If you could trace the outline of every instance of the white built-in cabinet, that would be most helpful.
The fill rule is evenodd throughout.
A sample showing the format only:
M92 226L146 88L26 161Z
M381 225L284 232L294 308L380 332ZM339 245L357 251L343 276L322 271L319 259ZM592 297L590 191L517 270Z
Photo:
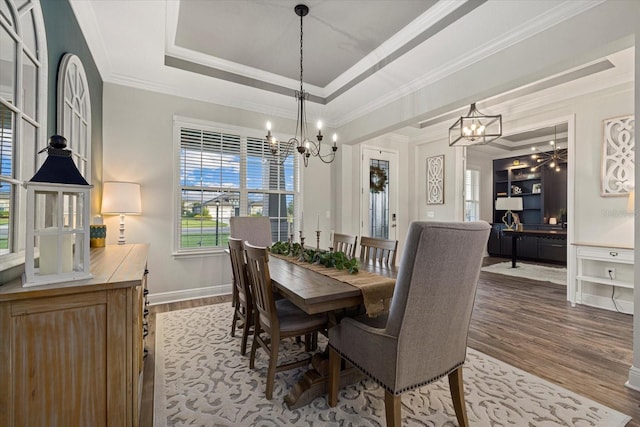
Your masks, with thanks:
M576 302L583 304L633 314L633 291L634 249L630 247L611 245L604 245L584 243L576 243L576 252L577 267L576 276Z

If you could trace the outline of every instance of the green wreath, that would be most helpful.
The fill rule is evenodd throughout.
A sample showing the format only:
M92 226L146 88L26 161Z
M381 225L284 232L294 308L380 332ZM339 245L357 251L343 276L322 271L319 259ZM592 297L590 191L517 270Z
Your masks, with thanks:
M375 166L370 166L370 192L377 193L385 191L386 185L387 185L388 177L385 170L379 167Z

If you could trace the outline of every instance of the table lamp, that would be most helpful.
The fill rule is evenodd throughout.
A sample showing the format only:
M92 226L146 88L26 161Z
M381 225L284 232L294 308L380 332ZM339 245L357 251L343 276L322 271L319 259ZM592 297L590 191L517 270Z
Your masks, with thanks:
M506 211L502 218L503 222L508 230L512 230L514 226L512 211L522 211L523 207L522 198L518 197L514 198L510 197L500 197L496 199L495 206L496 211Z
M118 244L125 244L125 238L124 234L125 230L124 219L126 214L133 215L141 215L141 208L140 185L136 183L126 182L105 182L103 186L102 211L102 215L116 214L120 215L119 234Z

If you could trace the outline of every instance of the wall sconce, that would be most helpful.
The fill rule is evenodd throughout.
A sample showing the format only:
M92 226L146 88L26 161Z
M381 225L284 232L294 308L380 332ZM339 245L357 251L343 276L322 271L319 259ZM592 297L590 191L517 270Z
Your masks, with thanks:
M495 206L495 211L506 211L502 218L503 222L508 230L512 230L514 226L513 213L512 211L523 211L522 197L501 197L496 199Z
M141 215L141 206L140 185L136 183L126 182L105 182L103 186L102 211L102 215L120 215L120 223L118 244L125 244L125 226L124 219L126 214L133 215Z
M23 184L27 191L27 210L25 256L25 272L23 278L23 287L87 279L91 278L89 252L89 221L90 189L92 188L81 175L71 157L72 152L66 148L66 139L58 134L50 137L48 147L42 151L47 151L48 157L32 179Z

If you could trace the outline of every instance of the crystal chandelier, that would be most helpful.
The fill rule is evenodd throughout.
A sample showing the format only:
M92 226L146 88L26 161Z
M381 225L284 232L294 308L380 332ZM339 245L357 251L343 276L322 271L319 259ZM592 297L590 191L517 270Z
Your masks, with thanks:
M303 17L308 14L309 8L303 4L295 5L294 11L300 18L300 90L294 92L298 102L297 121L295 135L285 144L280 144L271 132L271 123L267 121L267 131L266 140L270 145L270 150L274 159L278 164L282 164L293 151L294 147L303 159L306 168L308 165L308 160L310 156L318 157L323 163L330 163L334 161L336 152L338 148L336 144L337 140L337 135L333 133L333 144L330 151L324 154L321 153L321 144L323 139L322 128L322 123L318 120L318 133L316 137L317 142L311 140L307 137L308 133L306 116L305 101L309 98L309 93L304 90L303 85Z
M556 141L557 139L557 127L554 125L554 139L548 143L553 147L553 151L549 152L539 151L535 146L530 149L537 152L531 156L537 163L535 166L531 167L531 171L536 171L537 169L546 165L558 172L561 170L560 163L566 163L568 150L566 149L558 149Z
M466 116L461 116L449 129L449 146L457 145L461 146L478 145L484 145L502 136L502 115L485 115L478 111L475 103L472 103L469 111Z

